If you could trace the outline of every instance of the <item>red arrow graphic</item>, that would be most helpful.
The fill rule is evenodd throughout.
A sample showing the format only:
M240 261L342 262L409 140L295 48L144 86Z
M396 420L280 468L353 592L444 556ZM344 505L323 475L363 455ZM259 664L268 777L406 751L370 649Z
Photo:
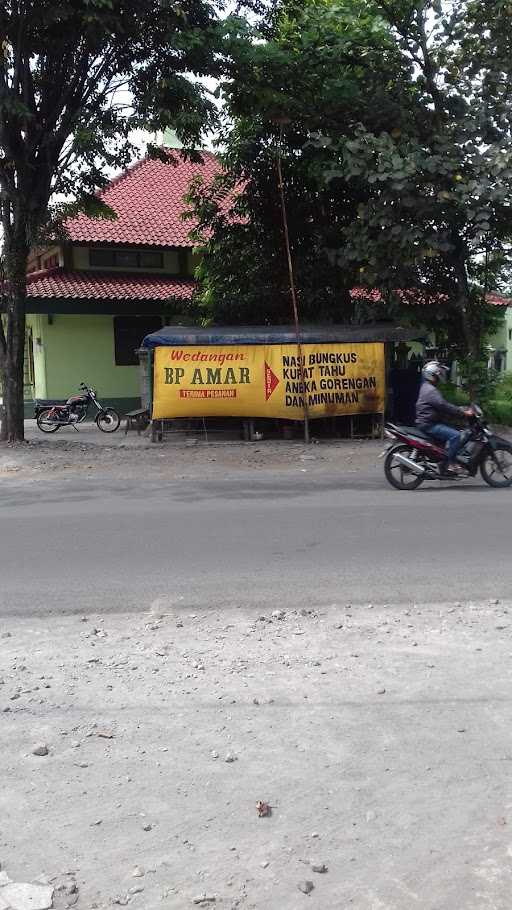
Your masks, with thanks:
M278 385L280 380L278 378L274 373L266 361L264 365L265 383L265 395L267 402Z

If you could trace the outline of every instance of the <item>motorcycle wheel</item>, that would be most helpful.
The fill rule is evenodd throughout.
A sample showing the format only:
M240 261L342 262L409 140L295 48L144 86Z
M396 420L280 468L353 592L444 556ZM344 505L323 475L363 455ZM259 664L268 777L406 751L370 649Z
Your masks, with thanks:
M109 433L115 432L118 428L120 424L120 418L116 411L110 408L107 408L98 413L96 419L96 423L99 429L104 432Z
M36 422L38 427L42 432L47 433L54 433L60 429L60 424L56 423L52 420L48 420L49 415L51 412L51 408L47 408L39 412Z
M480 465L480 470L483 480L490 486L496 488L504 488L512 486L512 447L502 445L486 454Z
M393 487L399 490L415 490L422 484L424 477L415 474L406 467L393 459L396 454L403 454L411 457L412 451L409 446L403 444L392 448L387 455L384 464L384 469L386 478Z

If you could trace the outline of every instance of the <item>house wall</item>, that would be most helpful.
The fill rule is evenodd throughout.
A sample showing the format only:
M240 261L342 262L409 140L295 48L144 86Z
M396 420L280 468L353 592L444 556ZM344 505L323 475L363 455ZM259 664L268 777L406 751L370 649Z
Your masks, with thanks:
M79 270L88 270L126 273L141 274L140 273L182 275L181 262L181 257L186 261L185 275L192 275L195 268L198 263L199 257L191 250L163 250L163 268L130 269L112 266L106 267L95 266L91 268L89 260L89 247L74 246L72 249L72 268ZM123 245L120 244L119 249L124 249Z
M117 408L123 413L140 405L138 366L115 366L113 316L79 315L56 315L51 317L43 316L31 318L40 320L42 348L40 355L38 375L36 382L36 397L64 400L77 391L80 382L86 382L96 389L100 400Z
M501 362L501 368L503 372L512 372L512 307L506 307L504 320L498 332L488 339L488 344L496 352L501 352L505 355Z
M507 353L506 364L506 372L512 372L512 307L507 307L506 313L504 334L505 332L505 341Z
M28 273L42 269L50 268L58 266L63 266L64 262L64 254L61 245L55 245L51 247L31 250L29 256L27 269Z

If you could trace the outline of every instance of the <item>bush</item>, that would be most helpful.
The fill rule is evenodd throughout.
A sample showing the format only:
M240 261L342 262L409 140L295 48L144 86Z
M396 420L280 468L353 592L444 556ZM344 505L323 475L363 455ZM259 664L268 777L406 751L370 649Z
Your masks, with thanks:
M498 424L512 426L512 399L494 399L486 404L485 413L489 420Z
M441 390L444 397L451 403L460 406L468 405L468 395L464 391L464 390L450 383L447 383L442 386Z
M512 374L507 373L500 376L499 380L498 380L494 397L498 400L512 401Z
M496 390L492 398L482 398L477 402L483 408L485 416L490 422L508 426L512 426L512 375L507 375L502 379L500 379L497 385ZM459 406L467 406L469 403L468 394L462 389L449 383L442 386L442 392L445 398L450 402Z

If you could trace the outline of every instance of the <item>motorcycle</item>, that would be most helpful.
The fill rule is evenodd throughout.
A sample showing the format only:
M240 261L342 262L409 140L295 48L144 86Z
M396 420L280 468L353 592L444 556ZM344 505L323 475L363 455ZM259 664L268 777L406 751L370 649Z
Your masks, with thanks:
M506 440L494 434L487 426L481 407L472 404L473 415L468 418L469 427L463 434L463 443L456 459L459 471L446 474L442 472L441 467L446 458L445 448L418 428L386 423L385 434L392 442L382 454L386 479L397 490L415 490L426 481L452 481L476 476L479 470L484 481L491 487L503 488L512 486L512 445Z
M38 428L44 433L54 433L63 426L73 426L78 433L77 424L82 423L87 418L91 404L98 410L94 421L100 430L107 433L115 432L120 424L120 417L114 409L102 406L98 400L96 391L81 382L80 387L81 394L72 396L63 404L47 401L36 401L34 410Z

